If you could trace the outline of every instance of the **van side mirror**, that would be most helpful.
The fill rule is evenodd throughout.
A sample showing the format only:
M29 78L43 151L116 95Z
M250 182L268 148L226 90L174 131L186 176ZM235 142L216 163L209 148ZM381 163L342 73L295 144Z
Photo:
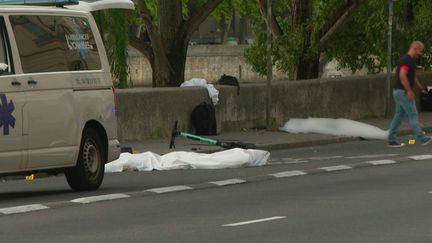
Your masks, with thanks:
M4 63L0 63L0 74L3 74L6 70L7 72L7 70L9 66L8 65Z

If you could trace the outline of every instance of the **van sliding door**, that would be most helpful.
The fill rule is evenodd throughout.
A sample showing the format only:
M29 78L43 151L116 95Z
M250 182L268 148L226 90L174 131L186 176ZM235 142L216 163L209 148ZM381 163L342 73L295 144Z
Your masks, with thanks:
M23 162L26 151L23 135L23 120L22 111L25 104L26 98L25 88L15 77L10 45L9 44L9 40L5 26L4 18L0 16L0 173L22 170L24 166Z
M90 28L86 22L86 17L74 17L50 15L29 15L9 16L15 37L20 58L22 73L20 80L27 88L27 101L24 114L29 123L24 132L28 137L28 156L27 169L40 169L75 165L79 143L81 119L78 110L78 106L74 96L73 85L76 79L73 71L85 70L94 65L92 47L91 36L87 35L84 31ZM98 55L95 59L99 60Z

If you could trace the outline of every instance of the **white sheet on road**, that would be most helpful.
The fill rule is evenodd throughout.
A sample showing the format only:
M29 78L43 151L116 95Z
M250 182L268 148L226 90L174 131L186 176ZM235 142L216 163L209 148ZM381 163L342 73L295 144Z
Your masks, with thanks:
M385 140L387 139L388 131L383 130L375 126L360 122L341 118L337 119L325 118L310 118L306 119L289 119L281 129L283 131L291 133L317 133L331 135L349 136L356 137L361 137L367 139L374 139Z
M247 166L261 166L266 164L270 156L268 151L261 150L233 148L235 149L225 150L220 152L216 152L211 154L179 151L166 154L161 156L152 152L146 152L138 154L122 153L119 159L106 164L105 169L105 173L137 170L140 171L165 170L184 169L212 169L235 168Z

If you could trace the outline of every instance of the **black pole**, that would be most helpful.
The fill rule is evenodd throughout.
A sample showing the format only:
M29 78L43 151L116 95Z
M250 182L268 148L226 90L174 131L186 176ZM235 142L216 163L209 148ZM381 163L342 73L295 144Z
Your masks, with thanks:
M267 0L267 53L267 75L266 104L266 129L269 130L271 129L271 91L272 71L272 67L271 48L271 41L272 37L271 32L271 23L272 19L271 16L272 12L271 5L272 0Z

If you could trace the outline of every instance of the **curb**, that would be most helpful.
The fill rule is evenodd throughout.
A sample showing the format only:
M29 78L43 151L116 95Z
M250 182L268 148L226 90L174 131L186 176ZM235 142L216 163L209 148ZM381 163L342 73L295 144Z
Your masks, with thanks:
M340 136L338 137L333 137L329 138L306 141L286 143L259 145L256 147L259 149L271 151L274 150L280 150L284 149L297 148L317 146L332 144L340 143L357 141L366 140L372 140L359 137L350 137ZM403 136L412 135L412 130L409 128L405 129L398 130L398 136ZM432 126L426 126L428 127L423 127L423 131L428 132L432 132ZM386 140L382 140L383 142L387 142Z
M367 139L359 137L337 136L332 137L306 141L294 142L278 143L270 144L256 145L256 149L271 151L275 150L279 150L296 148L300 148L325 145L357 141L365 140L368 141L372 141L372 139ZM410 128L398 130L398 136L403 136L412 135L412 131ZM211 153L220 152L226 149L220 148L215 149L209 149L197 151L200 153ZM424 131L429 133L432 132L432 126L423 127ZM385 143L388 142L385 140L381 140Z

